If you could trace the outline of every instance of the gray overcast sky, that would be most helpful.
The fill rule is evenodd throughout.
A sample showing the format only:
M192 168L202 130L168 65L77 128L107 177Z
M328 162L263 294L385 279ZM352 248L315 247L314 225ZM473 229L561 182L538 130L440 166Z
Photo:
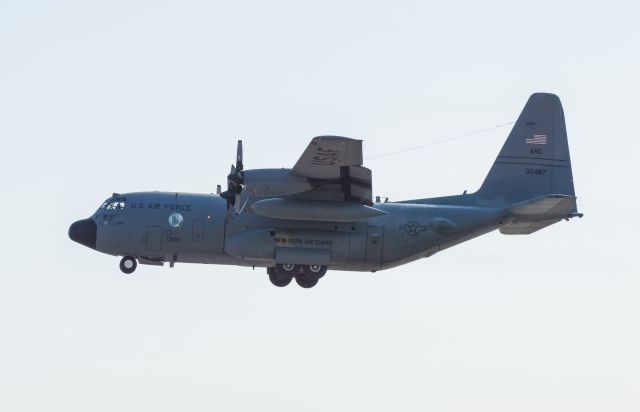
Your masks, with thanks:
M40 2L0 0L0 120L3 234L0 239L3 258L0 280L0 411L353 411L640 411L640 282L637 263L638 151L640 9L635 2L563 2L553 1L409 2L405 1L231 2ZM131 278L120 274L117 259L84 248L66 238L70 222L90 215L113 191L158 190L212 192L224 180L234 156L236 138L244 138L247 168L292 166L312 136L330 133L364 139L365 158L515 120L530 93L538 91L556 92L564 103L579 206L586 218L560 223L531 236L511 237L493 233L407 266L376 273L330 272L315 289L273 288L262 270L179 264L174 268L141 267ZM510 129L505 127L457 141L367 162L374 174L374 192L396 200L458 193L478 188Z

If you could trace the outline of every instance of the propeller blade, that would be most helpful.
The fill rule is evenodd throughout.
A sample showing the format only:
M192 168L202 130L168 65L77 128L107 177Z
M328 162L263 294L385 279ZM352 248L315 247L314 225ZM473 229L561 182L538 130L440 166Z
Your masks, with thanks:
M237 147L236 164L231 166L229 175L227 177L227 190L220 195L227 200L227 208L232 205L238 214L239 213L240 207L241 197L243 189L244 177L242 172L243 170L243 161L242 140L238 140Z
M235 195L233 207L234 205L235 214L239 213L241 204L241 194L236 193Z
M238 140L237 145L236 167L236 171L240 172L241 171L243 170L243 155L242 144L242 140Z

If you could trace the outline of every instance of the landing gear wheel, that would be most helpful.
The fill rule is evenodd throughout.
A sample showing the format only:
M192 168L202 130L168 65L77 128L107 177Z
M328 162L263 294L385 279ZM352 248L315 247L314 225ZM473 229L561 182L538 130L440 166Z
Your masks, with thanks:
M303 266L299 266L300 272L296 276L296 281L298 285L304 288L310 288L316 285L323 274L322 270L323 266L309 265L305 265Z
M296 282L300 287L305 288L311 288L315 286L318 282L318 278L304 275L302 275L296 277Z
M294 269L296 269L296 265L292 264L280 264L276 266L276 271L282 273L287 273L294 272Z
M278 287L284 287L290 284L292 280L292 276L288 276L275 273L269 273L269 279L273 285L274 285Z
M295 276L297 274L302 272L301 270L301 266L293 264L276 264L274 270L276 274L291 277Z
M125 256L121 259L120 264L120 268L122 272L126 274L130 274L134 272L136 270L137 266L137 262L135 258L130 256Z
M327 270L327 267L322 265L310 265L306 268L309 273L311 273L315 274L318 278L318 279L322 278L325 274Z

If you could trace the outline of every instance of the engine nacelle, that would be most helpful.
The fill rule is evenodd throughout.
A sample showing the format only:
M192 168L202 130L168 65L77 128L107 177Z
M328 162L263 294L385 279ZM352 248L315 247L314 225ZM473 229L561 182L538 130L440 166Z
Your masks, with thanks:
M247 193L257 197L284 196L307 191L313 188L306 178L295 174L289 169L282 168L280 169L262 169L244 170L242 173L244 178L243 181Z

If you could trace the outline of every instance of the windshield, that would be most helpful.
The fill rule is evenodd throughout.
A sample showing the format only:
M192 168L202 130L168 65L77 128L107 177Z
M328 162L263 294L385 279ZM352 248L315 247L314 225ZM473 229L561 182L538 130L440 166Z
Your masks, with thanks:
M118 196L119 197L114 197L110 198L103 203L100 208L101 209L112 210L121 210L125 208L126 204L126 199L127 198Z

